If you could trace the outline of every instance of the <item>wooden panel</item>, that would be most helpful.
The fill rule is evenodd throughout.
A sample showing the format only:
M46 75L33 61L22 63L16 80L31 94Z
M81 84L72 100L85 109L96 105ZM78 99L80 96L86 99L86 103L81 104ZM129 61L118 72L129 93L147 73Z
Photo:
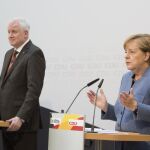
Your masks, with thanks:
M150 141L150 135L141 134L137 133L125 132L119 132L117 133L110 133L112 134L108 133L85 133L85 139L101 140L116 141Z
M9 127L9 122L4 121L0 121L0 127Z

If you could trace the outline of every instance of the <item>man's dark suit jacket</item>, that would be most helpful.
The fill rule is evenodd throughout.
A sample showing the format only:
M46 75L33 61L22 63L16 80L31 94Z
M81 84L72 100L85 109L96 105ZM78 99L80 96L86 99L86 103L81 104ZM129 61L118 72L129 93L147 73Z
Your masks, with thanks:
M16 116L20 117L20 118L25 120L25 122L22 127L20 131L35 131L40 128L41 123L40 119L40 115L39 98L43 85L43 83L45 72L45 60L44 56L42 52L37 46L33 45L31 41L29 41L23 48L19 54L14 64L13 64L9 73L6 77L5 75L13 52L13 49L11 49L7 52L5 56L1 75L0 84L0 116L2 120L6 120Z

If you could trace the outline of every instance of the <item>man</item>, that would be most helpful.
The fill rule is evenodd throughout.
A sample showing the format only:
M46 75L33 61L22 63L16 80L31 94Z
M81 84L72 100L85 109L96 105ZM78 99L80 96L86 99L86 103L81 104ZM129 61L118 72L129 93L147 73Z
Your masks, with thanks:
M7 150L36 150L37 140L37 130L41 127L41 123L39 101L39 97L42 89L45 72L45 59L41 49L34 45L29 38L29 26L25 20L21 19L14 19L9 23L8 28L8 38L10 44L13 48L8 51L5 56L2 70L1 74L0 85L0 116L1 120L5 120L10 123L9 127L5 130L3 130L3 136L5 145Z

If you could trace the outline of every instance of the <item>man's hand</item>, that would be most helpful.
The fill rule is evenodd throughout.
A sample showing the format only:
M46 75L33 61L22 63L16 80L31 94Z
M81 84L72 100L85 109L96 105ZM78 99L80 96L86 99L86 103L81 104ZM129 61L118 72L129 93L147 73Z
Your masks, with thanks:
M5 121L7 121L11 124L10 125L7 130L8 131L16 131L20 129L22 125L22 120L18 117L16 117L18 116L14 117L8 120Z

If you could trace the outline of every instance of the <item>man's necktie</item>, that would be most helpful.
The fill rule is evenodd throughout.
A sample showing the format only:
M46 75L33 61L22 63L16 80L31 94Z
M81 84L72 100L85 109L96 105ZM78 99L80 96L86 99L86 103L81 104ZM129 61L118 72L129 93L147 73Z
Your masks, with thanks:
M15 50L14 50L9 64L6 75L4 76L6 77L10 70L12 66L16 59L16 55L19 53Z

